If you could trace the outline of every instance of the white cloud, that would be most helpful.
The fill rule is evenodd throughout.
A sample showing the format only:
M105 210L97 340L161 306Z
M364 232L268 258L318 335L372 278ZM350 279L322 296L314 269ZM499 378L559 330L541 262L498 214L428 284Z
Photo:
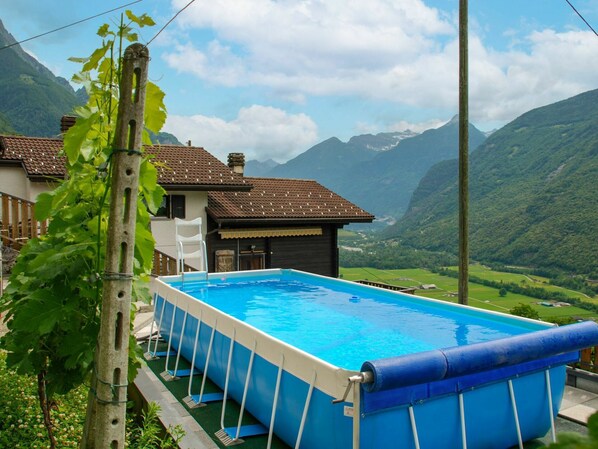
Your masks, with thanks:
M255 159L262 161L270 158L277 161L282 162L296 156L317 142L317 125L306 114L298 114L292 115L279 109L257 105L241 109L235 119L228 121L215 117L209 117L200 115L186 116L169 115L164 130L173 134L183 141L191 140L193 144L203 147L222 161L226 161L229 152L244 152L247 160Z
M544 30L527 35L525 48L501 53L488 51L478 39L470 46L470 115L474 121L508 121L533 108L554 102L593 88L597 85L595 75L598 71L598 41L593 33L589 32L572 31L559 33L552 30Z
M445 120L436 119L432 119L423 122L413 123L403 120L394 123L388 127L388 131L404 131L408 130L419 133L431 129L435 129L440 127L446 124L448 122Z
M373 0L366 5L361 1L332 0L298 1L249 0L242 2L231 0L221 0L207 3L201 1L189 8L179 24L189 33L191 28L210 29L216 37L210 43L198 47L191 43L175 46L164 58L171 67L194 74L206 82L227 86L265 86L292 98L298 94L325 95L334 94L349 95L358 94L369 98L386 97L388 93L368 83L380 81L398 65L408 65L440 46L434 39L455 34L453 24L442 17L438 10L428 7L420 0L397 2L386 0ZM181 7L186 2L175 0L175 7ZM392 90L387 84L385 91Z
M194 29L210 30L214 37L207 45L188 42L175 47L164 57L170 66L195 75L206 83L231 87L265 86L280 100L302 104L309 95L322 96L335 95L396 102L403 105L457 112L458 96L458 48L455 18L417 0L394 2L387 0L373 0L366 5L360 0L275 1L271 0L217 0L192 4L178 24L189 34ZM485 40L489 38L476 26L470 36L470 119L475 122L505 122L534 107L556 101L595 87L595 74L598 70L598 41L590 31L557 31L546 29L524 34L513 33L511 44L501 51L493 50ZM183 7L187 0L174 0L174 7ZM507 29L502 37L509 39Z

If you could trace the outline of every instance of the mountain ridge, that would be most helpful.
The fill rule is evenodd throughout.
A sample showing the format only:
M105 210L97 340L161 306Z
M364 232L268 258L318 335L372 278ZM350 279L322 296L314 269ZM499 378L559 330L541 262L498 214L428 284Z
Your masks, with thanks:
M394 132L353 136L346 143L335 137L322 141L286 163L277 165L271 169L262 171L263 176L290 178L307 178L314 179L332 190L376 215L381 222L392 221L401 216L407 208L410 196L429 167L439 161L456 157L458 153L458 125L453 118L440 128L430 129L418 134L411 131ZM470 149L475 148L486 139L486 135L470 124ZM247 175L254 175L255 164L247 170Z
M594 230L598 215L593 211L598 204L598 192L594 185L598 175L598 90L594 90L525 113L494 133L470 157L470 249L472 257L478 260L557 269L580 273L591 273L598 265L598 242ZM402 219L383 233L385 237L399 239L403 244L417 248L456 253L457 243L457 160L437 164L423 177L411 200L408 210Z

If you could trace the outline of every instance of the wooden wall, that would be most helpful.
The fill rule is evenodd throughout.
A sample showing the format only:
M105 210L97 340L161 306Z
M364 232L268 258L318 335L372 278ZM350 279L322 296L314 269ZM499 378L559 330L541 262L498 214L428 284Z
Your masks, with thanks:
M338 259L337 236L338 226L334 224L322 224L323 234L318 236L279 237L242 239L221 239L217 231L208 234L207 243L209 266L209 271L215 271L215 251L224 249L235 250L235 257L238 251L243 252L251 251L251 245L255 247L254 252L265 252L265 268L290 268L327 276L338 277Z

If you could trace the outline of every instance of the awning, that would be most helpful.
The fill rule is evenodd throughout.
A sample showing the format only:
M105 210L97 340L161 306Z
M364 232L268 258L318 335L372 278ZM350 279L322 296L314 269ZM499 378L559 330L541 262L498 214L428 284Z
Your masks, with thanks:
M301 228L250 228L228 229L219 229L218 232L222 239L260 238L267 237L282 237L307 236L322 235L322 227L303 227Z

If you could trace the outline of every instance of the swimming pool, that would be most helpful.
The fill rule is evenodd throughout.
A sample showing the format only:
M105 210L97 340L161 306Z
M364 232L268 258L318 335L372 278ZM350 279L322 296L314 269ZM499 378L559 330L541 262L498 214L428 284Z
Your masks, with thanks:
M155 281L155 322L173 349L222 388L226 398L233 398L263 424L248 430L238 423L222 423L224 441L232 444L255 431L274 433L292 447L352 449L389 447L424 448L505 448L547 433L562 401L566 364L578 359L578 349L598 344L598 325L589 322L558 328L540 322L475 309L291 270L263 270L250 272L210 274L206 283L205 274L164 277ZM188 404L202 403L202 387L190 379Z

